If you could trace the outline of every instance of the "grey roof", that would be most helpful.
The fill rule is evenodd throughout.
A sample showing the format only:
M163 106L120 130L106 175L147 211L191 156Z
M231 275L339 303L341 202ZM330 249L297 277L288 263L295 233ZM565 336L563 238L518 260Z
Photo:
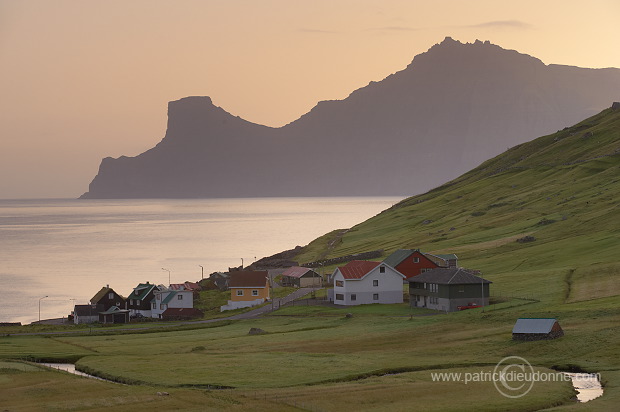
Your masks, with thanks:
M416 249L398 249L390 255L383 260L383 262L390 266L394 268L407 258L415 252L420 250Z
M445 260L449 260L458 259L456 255L454 254L436 254L434 255Z
M284 272L282 274L283 277L286 276L294 278L299 278L303 277L310 272L312 277L317 276L319 275L313 270L309 268L303 267L294 266L289 268Z
M409 282L424 283L449 284L469 284L492 283L491 281L482 278L474 275L462 268L436 268L416 276L414 276L408 279Z
M540 333L545 334L550 332L553 326L557 320L554 318L519 318L516 322L513 328L512 333Z
M95 304L91 305L74 305L74 316L97 316L99 312L104 310L104 304Z

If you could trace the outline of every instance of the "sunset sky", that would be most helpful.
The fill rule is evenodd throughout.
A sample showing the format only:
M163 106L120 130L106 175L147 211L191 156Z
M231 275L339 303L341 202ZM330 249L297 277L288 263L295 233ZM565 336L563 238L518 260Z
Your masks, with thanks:
M593 68L620 67L620 0L522 0L518 1L484 0L319 0L305 1L283 0L190 0L22 1L0 0L0 198L77 197L86 191L103 157L134 156L154 146L165 134L167 102L191 95L209 95L216 105L247 120L271 126L281 126L298 118L321 100L344 99L350 92L405 68L415 56L449 36L464 43L480 39L539 58L546 64L562 64Z

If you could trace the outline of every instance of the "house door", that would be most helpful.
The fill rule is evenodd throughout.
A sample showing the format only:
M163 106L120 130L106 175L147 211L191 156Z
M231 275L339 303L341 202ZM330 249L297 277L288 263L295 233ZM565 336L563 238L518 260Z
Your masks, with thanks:
M424 302L423 307L427 307L427 298L429 297L425 296L424 297Z

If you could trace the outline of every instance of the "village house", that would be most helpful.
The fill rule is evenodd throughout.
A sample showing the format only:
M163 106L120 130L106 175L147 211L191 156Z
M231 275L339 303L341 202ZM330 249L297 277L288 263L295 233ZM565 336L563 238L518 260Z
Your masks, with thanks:
M96 293L90 301L90 305L102 305L104 311L109 309L114 306L121 308L125 308L125 298L120 295L107 285L106 287L102 287L100 291Z
M398 249L382 261L392 267L404 275L408 279L412 277L436 268L443 267L447 268L452 267L456 268L458 263L456 255L452 254L448 255L434 255L426 253L422 253L419 249Z
M99 320L99 313L105 311L104 304L88 304L86 305L75 305L73 312L73 320L74 324L84 324L98 322Z
M142 283L135 287L127 299L127 308L130 312L130 316L136 316L151 317L151 312L152 308L151 301L153 300L155 291L159 290L158 286L151 284L147 281L146 283Z
M489 286L492 282L477 276L462 268L437 268L408 279L409 284L410 306L415 307L420 307L450 312L469 307L487 306L489 302Z
M151 305L151 317L154 318L163 319L163 315L168 308L182 309L180 308L187 309L193 308L193 296L194 292L191 290L156 289L153 293L154 296L150 303Z
M211 281L220 291L224 291L228 290L229 277L229 273L219 272L214 272L208 277Z
M564 333L556 318L519 318L514 325L512 332L512 340L519 340L528 341L554 339L563 336Z
M267 271L239 271L230 273L229 284L229 288L231 292L231 298L226 305L221 306L221 311L231 310L259 305L263 303L270 298L269 276Z
M347 265L337 268L332 276L334 287L328 291L328 299L337 305L354 305L378 303L386 304L403 303L403 280L405 276L389 265L381 262L363 261L351 261Z
M305 267L294 266L287 269L282 275L282 286L292 286L301 288L306 287L314 287L321 288L323 283L321 276L313 270Z

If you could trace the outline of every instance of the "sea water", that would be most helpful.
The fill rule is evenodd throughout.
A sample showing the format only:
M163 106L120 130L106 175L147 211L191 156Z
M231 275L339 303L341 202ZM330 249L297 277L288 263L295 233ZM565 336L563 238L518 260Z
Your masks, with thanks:
M75 304L85 304L103 287L108 285L121 295L127 296L137 284L147 282L162 284L197 281L215 271L226 271L229 267L246 266L258 259L307 243L331 230L348 228L397 203L402 198L374 197L370 198L284 198L165 200L0 200L0 322L17 322L28 323L41 319L67 317Z

